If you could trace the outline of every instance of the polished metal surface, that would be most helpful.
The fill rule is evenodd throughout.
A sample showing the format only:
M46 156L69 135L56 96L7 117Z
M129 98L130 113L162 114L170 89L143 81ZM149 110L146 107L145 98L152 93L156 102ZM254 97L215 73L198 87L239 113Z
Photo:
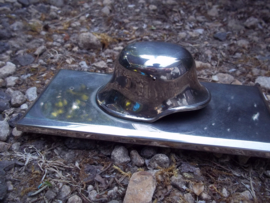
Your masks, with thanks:
M16 127L21 131L56 135L69 137L93 139L135 144L140 144L196 150L270 158L270 113L258 88L254 86L245 86L229 85L210 83L202 83L212 93L212 98L209 104L204 108L197 111L181 112L167 116L153 123L148 123L117 118L106 113L100 109L95 100L97 90L100 86L104 85L110 81L112 75L102 74L65 70L61 70L55 77L29 110L19 122Z
M99 89L97 96L97 102L104 111L114 116L122 118L144 121L149 122L153 122L167 115L178 112L197 110L206 106L209 102L211 98L209 91L198 82L197 77L195 63L190 53L181 46L174 44L162 42L138 42L129 45L122 50L115 65L115 71L113 76L109 83Z

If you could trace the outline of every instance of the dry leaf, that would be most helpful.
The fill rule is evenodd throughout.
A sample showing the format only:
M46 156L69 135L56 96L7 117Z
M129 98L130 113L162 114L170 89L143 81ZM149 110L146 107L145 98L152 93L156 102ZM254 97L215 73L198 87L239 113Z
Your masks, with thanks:
M194 183L193 186L193 191L198 197L204 190L204 185L201 181L200 183Z

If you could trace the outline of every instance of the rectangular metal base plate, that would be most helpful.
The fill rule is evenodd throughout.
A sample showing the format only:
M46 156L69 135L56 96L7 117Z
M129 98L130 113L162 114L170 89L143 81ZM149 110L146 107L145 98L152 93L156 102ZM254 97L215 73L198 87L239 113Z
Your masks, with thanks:
M107 114L100 109L96 103L95 96L98 88L110 81L111 75L67 70L61 70L58 73L21 120L17 123L17 128L23 131L72 137L112 141L127 143L149 145L216 152L251 156L270 157L270 115L269 110L259 89L255 86L242 86L211 83L202 83L211 93L212 99L208 106L200 110L189 112L176 113L163 118L153 123L138 122L116 118Z

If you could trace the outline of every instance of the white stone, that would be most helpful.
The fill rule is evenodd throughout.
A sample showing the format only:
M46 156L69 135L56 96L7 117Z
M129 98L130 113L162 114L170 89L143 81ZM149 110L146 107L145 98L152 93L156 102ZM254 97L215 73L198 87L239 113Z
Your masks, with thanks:
M38 47L35 52L34 55L39 56L46 51L46 46L43 45L43 46Z
M222 191L221 192L224 197L228 197L229 195L229 194L226 188L222 188Z
M32 87L28 89L27 88L26 94L26 98L27 96L28 101L34 101L37 97L37 88L36 87Z
M82 203L82 199L77 195L75 195L69 198L67 203Z
M113 0L103 0L103 4L105 5L109 5L113 3Z
M109 15L110 13L110 8L107 6L106 6L102 8L101 12L105 15Z
M15 64L11 63L12 62L7 62L7 64L1 68L0 69L0 78L4 78L11 75L16 71L16 67Z
M19 136L20 138L23 133L22 131L17 130L16 126L12 131L12 134L13 136L18 138Z
M19 77L9 76L11 77L7 77L5 80L6 82L6 86L9 87L13 87L16 83L18 81Z
M98 38L93 34L89 32L85 33L81 33L78 38L78 44L80 48L85 49L96 49L101 48L101 44Z
M184 39L187 35L187 33L185 32L180 32L178 35L179 39Z
M6 183L8 191L12 191L14 188L11 181L7 181Z
M156 182L155 178L150 172L146 171L141 171L133 174L129 182L125 196L123 203L129 203L134 202L141 203L148 203L152 202L152 198L155 190L156 188Z
M59 199L65 199L69 194L70 196L71 188L70 190L70 186L66 185L63 185L61 188L59 193L58 196Z
M93 66L96 68L103 69L108 68L107 64L103 61L98 61L100 62L93 63Z
M6 141L8 136L10 133L9 125L7 121L3 120L5 121L0 121L0 130L1 128L0 133L0 141Z
M85 61L81 61L79 64L79 66L83 69L88 69L89 67Z
M211 64L199 61L195 61L196 67L196 69L206 69L211 68Z
M234 81L234 77L228 74L221 73L217 73L219 74L212 76L212 78L213 80L218 82L221 83L226 84L230 84Z
M270 77L260 76L256 79L255 83L257 83L261 85L263 87L267 89L270 89Z
M95 201L96 199L96 197L98 194L96 190L93 190L89 192L88 196L90 200Z
M130 158L128 154L128 150L123 146L119 146L119 145L115 147L111 154L111 158L115 163L120 164L126 163L130 162Z
M157 10L157 6L155 5L151 5L153 4L149 5L149 9L153 11L156 10Z

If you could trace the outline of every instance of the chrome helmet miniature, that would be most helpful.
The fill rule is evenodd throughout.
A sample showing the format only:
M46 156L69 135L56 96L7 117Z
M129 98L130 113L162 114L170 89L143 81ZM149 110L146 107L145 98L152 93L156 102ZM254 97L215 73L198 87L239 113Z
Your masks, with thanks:
M178 112L197 110L203 108L210 102L211 96L208 90L198 82L195 64L191 54L184 48L176 44L161 42L136 42L129 45L122 50L115 64L115 68L113 76L109 83L99 89L96 96L97 103L104 111L114 116L122 118L148 122L153 122L167 115Z

